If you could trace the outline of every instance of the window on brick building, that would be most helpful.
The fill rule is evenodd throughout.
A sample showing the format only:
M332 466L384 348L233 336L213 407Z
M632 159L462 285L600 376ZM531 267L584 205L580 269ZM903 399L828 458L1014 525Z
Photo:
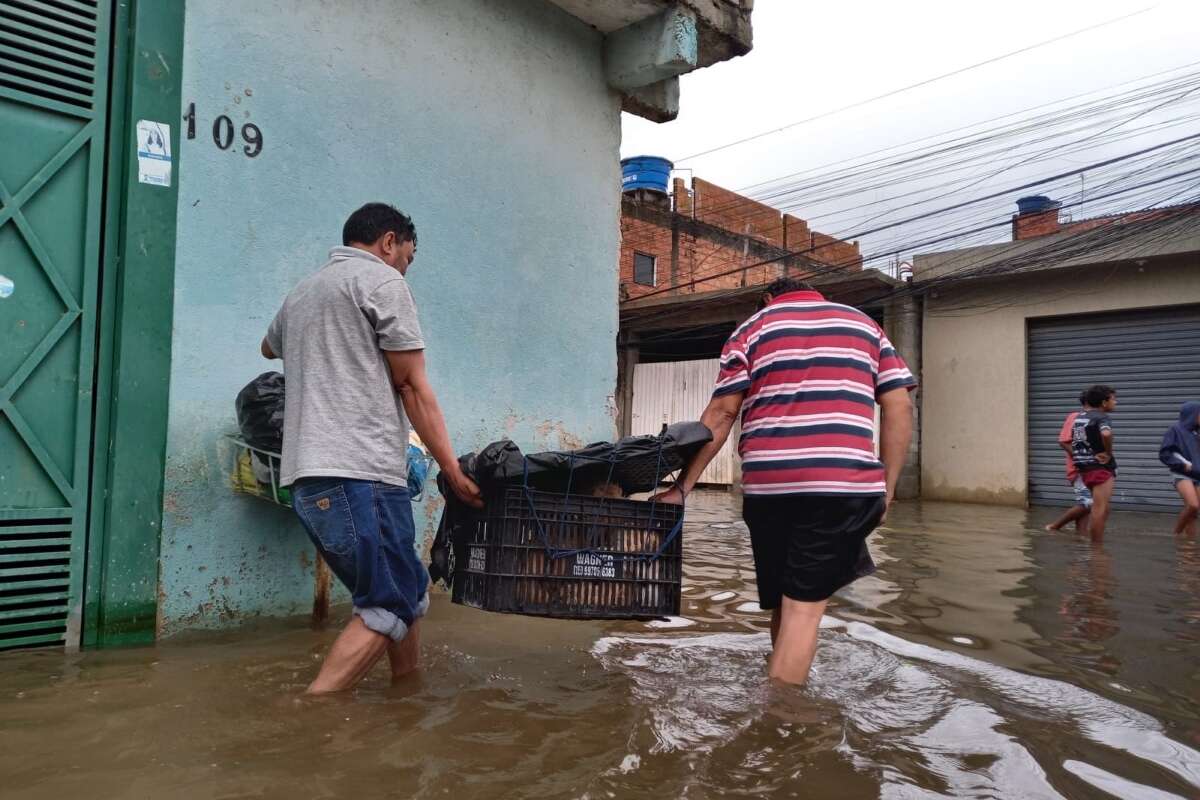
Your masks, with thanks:
M634 282L639 284L654 287L656 284L656 257L641 253L635 252L634 257Z

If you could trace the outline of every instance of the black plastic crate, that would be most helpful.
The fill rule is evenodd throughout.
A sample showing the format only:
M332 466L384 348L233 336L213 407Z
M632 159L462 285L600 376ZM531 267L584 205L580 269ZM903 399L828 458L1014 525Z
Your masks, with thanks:
M485 513L469 540L456 549L452 602L492 611L567 618L650 619L679 614L682 570L682 506L616 498L558 494L507 486L489 497Z

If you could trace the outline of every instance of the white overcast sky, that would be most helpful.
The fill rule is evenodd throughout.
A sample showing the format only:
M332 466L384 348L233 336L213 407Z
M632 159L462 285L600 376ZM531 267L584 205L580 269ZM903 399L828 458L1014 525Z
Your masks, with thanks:
M663 155L702 178L735 189L1073 95L1105 87L1200 60L1200 1L1172 0L1134 3L1100 0L1055 2L1016 0L999 3L951 2L815 2L811 0L757 0L753 13L754 47L748 55L682 77L679 119L661 125L623 114L622 155ZM683 157L859 101L1142 9L1146 12L898 95L689 161ZM849 234L838 226L856 223L834 215L813 226L832 234ZM978 192L1015 185L1009 175L974 188ZM1158 137L1158 141L1200 130L1197 122ZM800 207L792 209L799 217L820 218L822 210ZM996 214L1015 209L1010 199L996 208ZM888 201L878 191L862 201ZM1062 167L1066 170L1080 163L1078 155ZM1057 165L1040 164L1043 174ZM1175 113L1196 114L1195 108Z

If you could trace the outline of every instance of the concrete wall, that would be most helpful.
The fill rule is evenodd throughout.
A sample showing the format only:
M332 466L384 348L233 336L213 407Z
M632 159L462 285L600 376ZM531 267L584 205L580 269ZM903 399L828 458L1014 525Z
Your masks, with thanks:
M510 435L524 448L576 445L613 436L619 188L619 98L605 87L600 35L549 3L472 0L297 0L287 3L206 0L187 4L183 104L195 103L196 139L184 142L177 175L180 187L171 405L161 573L160 631L216 626L248 615L300 613L311 607L311 548L290 512L231 494L218 440L235 429L233 397L257 373L276 366L256 354L264 330L289 288L322 264L348 213L367 200L388 200L414 216L420 247L409 276L428 344L427 359L458 452ZM260 156L248 158L238 135L228 150L217 149L211 133L214 117L259 125L265 142ZM440 510L436 499L416 509L419 527L430 533Z
M926 298L923 332L921 438L921 490L923 498L1022 505L1026 502L1026 319L1200 302L1200 256L1193 255L1157 262L1049 271L935 291Z
M905 294L886 303L884 310L884 330L897 352L918 381L917 388L910 394L913 412L913 435L906 455L904 468L896 485L896 499L908 500L920 497L920 477L921 406L923 389L921 340L922 332L922 304L919 298Z

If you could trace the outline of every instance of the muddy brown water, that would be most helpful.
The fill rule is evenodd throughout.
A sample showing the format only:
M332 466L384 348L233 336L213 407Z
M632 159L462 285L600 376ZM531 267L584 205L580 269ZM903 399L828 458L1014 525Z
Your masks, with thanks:
M177 637L154 648L72 654L35 650L0 655L0 795L6 798L377 798L876 797L880 798L1200 797L1200 541L1171 536L1167 516L1116 514L1101 547L1072 535L1039 532L1053 512L930 503L900 506L871 543L881 570L837 597L827 617L811 684L800 690L774 690L765 683L766 617L757 607L747 537L733 498L698 492L689 508L682 618L657 623L592 623L497 615L454 606L439 592L427 623L422 674L393 688L381 669L354 693L323 699L298 699L336 631L312 631L303 620L274 621L223 633Z

